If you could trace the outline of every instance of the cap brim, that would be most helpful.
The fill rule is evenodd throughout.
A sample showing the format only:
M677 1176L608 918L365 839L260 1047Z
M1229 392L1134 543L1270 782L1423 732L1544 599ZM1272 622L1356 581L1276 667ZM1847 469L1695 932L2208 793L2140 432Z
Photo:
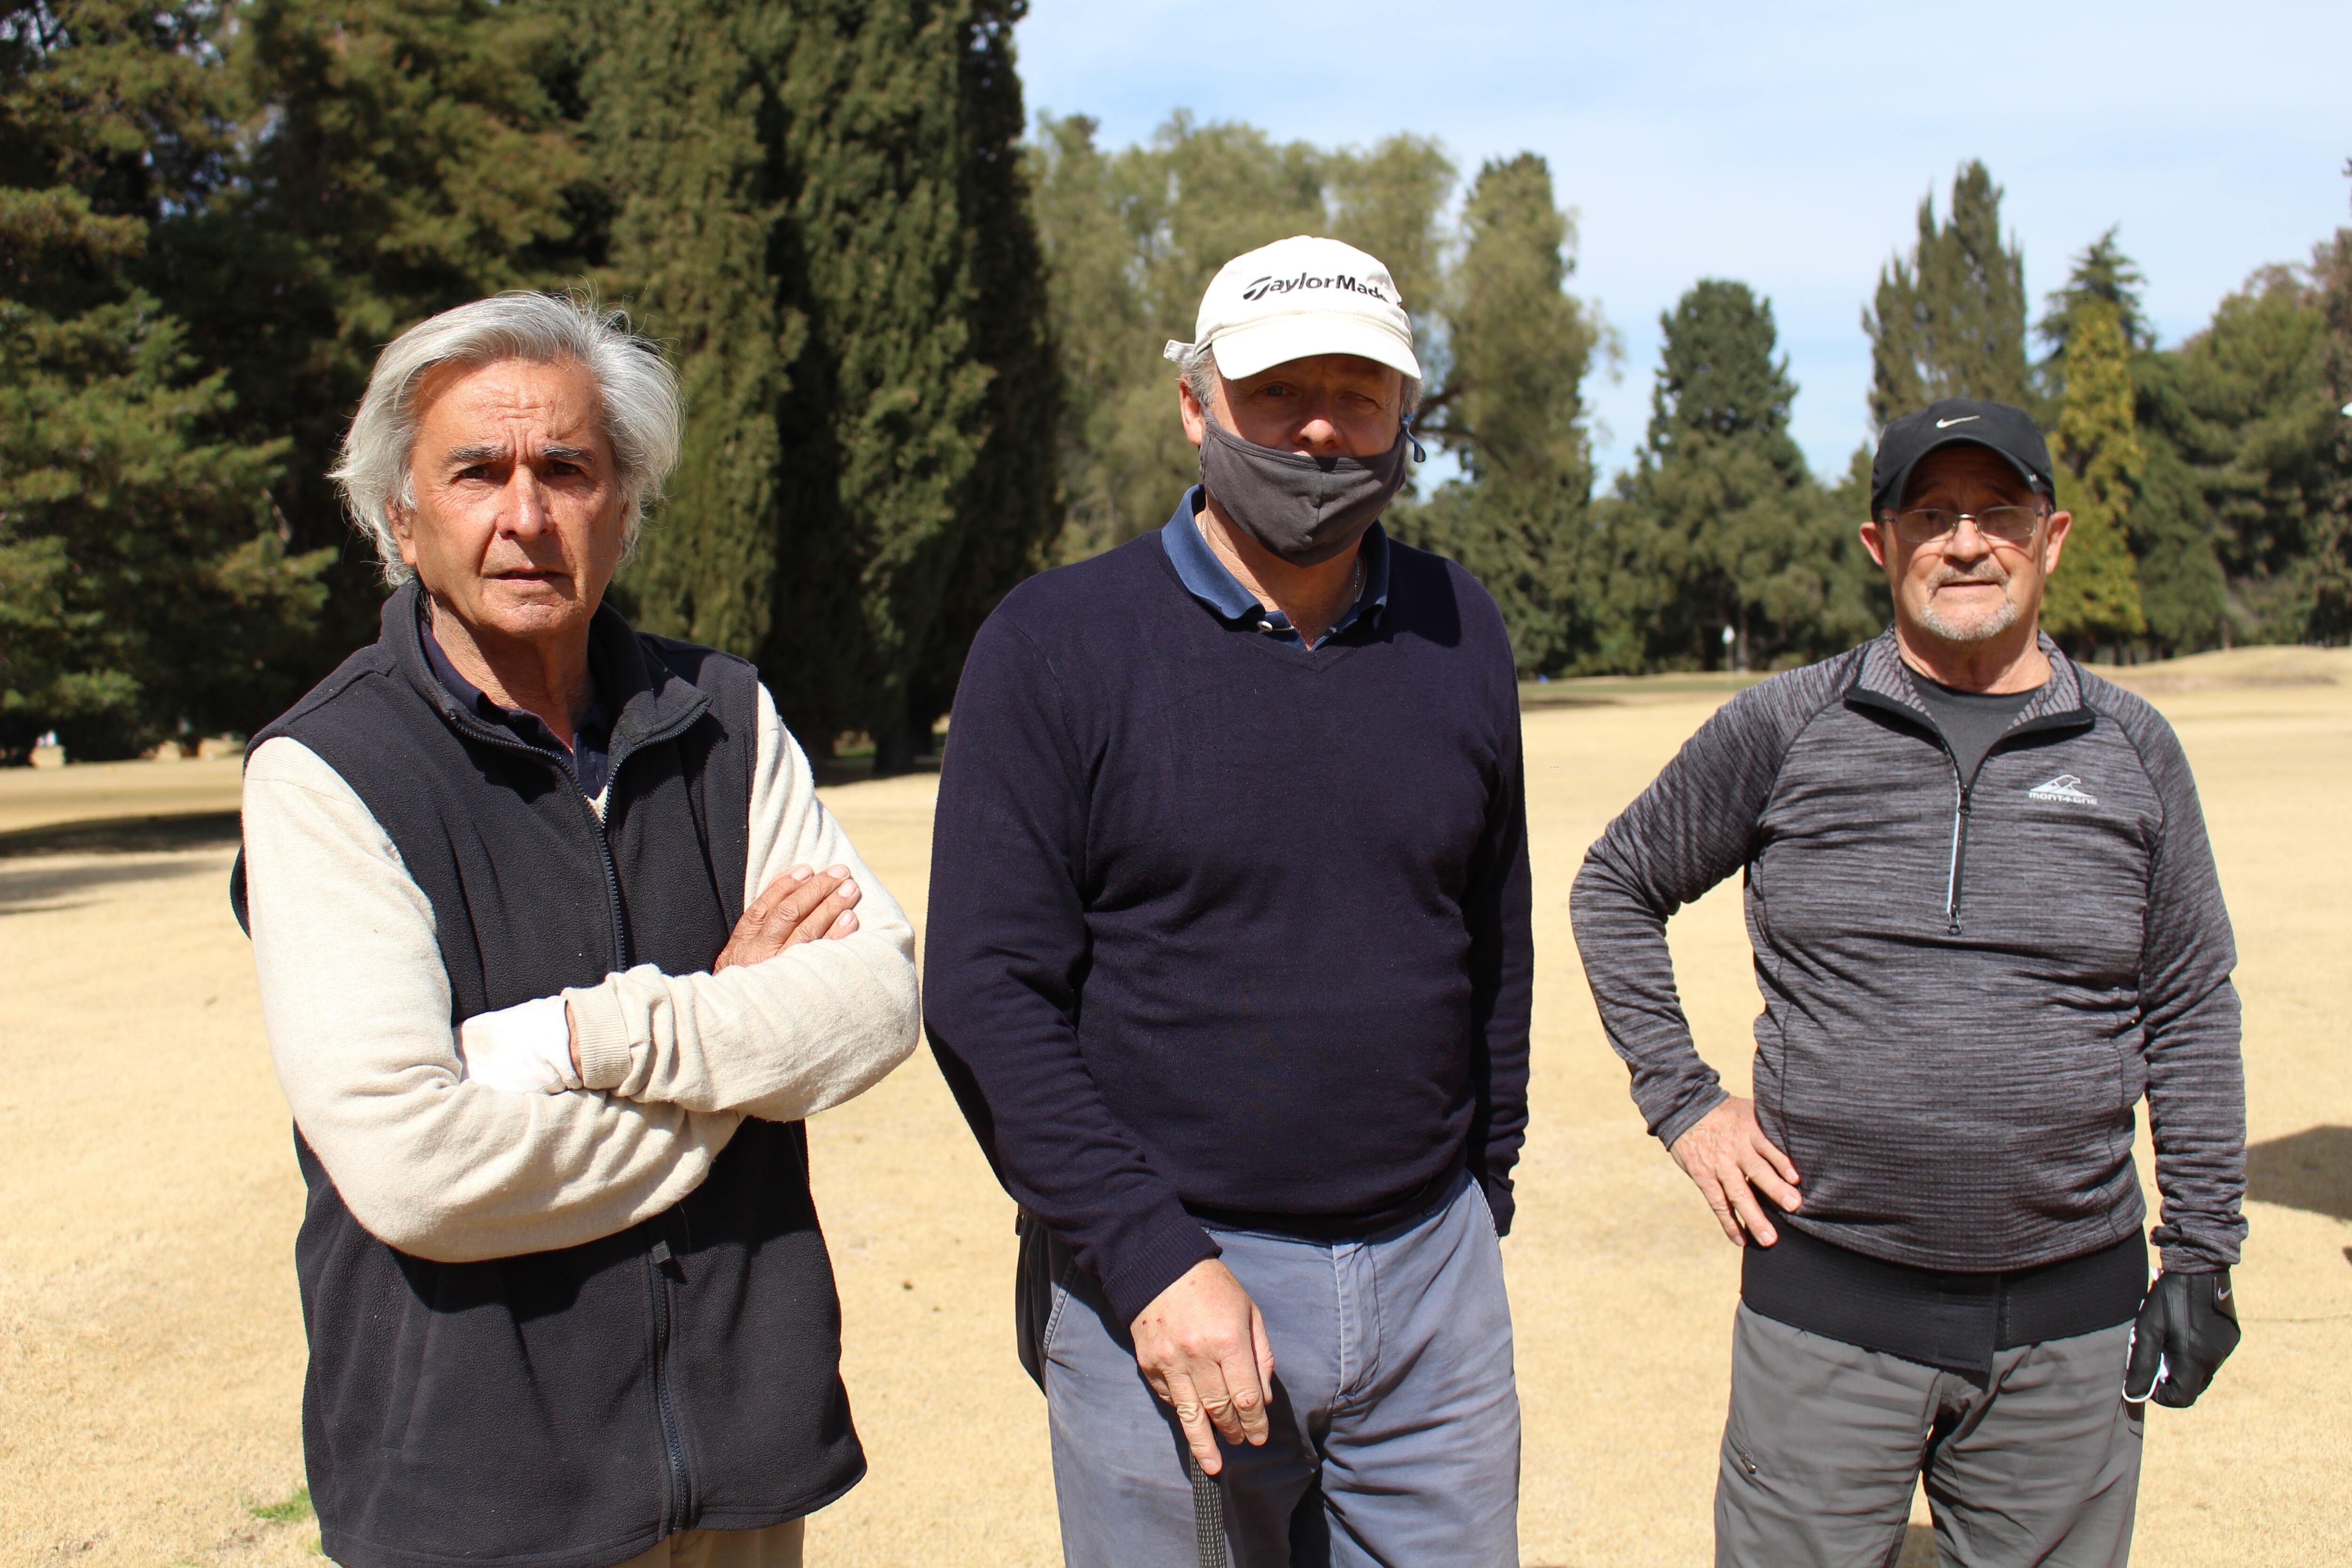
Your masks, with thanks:
M1235 327L1216 336L1211 347L1219 371L1228 379L1244 380L1286 362L1326 354L1352 354L1388 366L1416 381L1423 375L1409 339L1377 321L1334 313L1302 313L1269 318Z
M1873 516L1881 510L1900 506L1908 488L1910 478L1921 461L1935 453L1959 445L1971 445L1995 453L2008 461L2035 493L2048 499L2054 497L2054 486L2021 459L1997 444L1969 434L1956 433L1941 437L1915 455L1890 479L1888 486L1873 500Z

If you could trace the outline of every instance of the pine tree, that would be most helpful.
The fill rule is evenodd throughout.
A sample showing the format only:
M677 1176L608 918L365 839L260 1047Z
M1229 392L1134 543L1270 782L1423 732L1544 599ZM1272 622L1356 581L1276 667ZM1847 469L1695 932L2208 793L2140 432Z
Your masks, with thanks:
M10 7L0 26L0 761L21 760L37 734L55 727L78 755L121 754L170 732L251 727L272 710L286 682L285 661L317 614L322 556L288 557L267 489L285 456L284 443L225 441L220 432L234 405L218 374L205 374L185 350L185 331L142 285L156 265L150 245L158 218L205 198L230 130L210 61L220 19L207 8L105 1Z
M1796 389L1780 357L1770 306L1741 283L1702 279L1661 321L1664 342L1645 449L1621 488L1615 522L1631 554L1626 567L1643 580L1633 587L1653 661L1678 665L1712 662L1727 629L1731 667L1747 669L1788 650L1823 654L1869 633L1868 582L1849 520L1835 515L1787 429Z
M2025 304L2021 252L2002 243L2000 228L2000 191L1980 162L1970 162L1957 174L1951 191L1949 221L1937 225L1932 191L1918 206L1916 240L1908 258L1895 258L1881 272L1874 309L1864 311L1863 325L1873 341L1874 381L1869 405L1873 419L1881 426L1940 398L1958 396L1990 399L2025 407L2030 395L2025 350Z
M2336 645L2352 638L2352 228L2343 227L2315 247L2310 273L2326 334L2321 372L2328 403L2337 406L2337 417L2329 428L2327 460L2309 529L2304 571L2310 608L2305 635ZM2344 173L2352 176L2352 161L2347 161Z
M2086 290L2069 311L2067 388L2053 447L2059 465L2057 505L2074 515L2060 566L2049 582L2042 611L2042 628L2079 651L2146 632L2136 566L2127 543L2126 525L2146 459L2136 427L2128 352L2118 309L2111 300Z
M380 589L373 552L352 540L327 472L381 346L423 317L503 289L548 286L580 278L597 255L601 202L578 137L578 43L558 0L254 0L235 8L226 52L245 126L218 197L173 221L158 237L173 258L165 297L189 322L199 358L227 369L240 432L292 438L289 458L272 493L297 548L338 547L324 665L375 634Z
M1559 669L1596 640L1597 595L1590 590L1586 521L1593 475L1580 387L1601 334L1585 307L1567 292L1573 234L1570 219L1556 204L1549 165L1538 154L1524 153L1483 166L1465 205L1465 250L1447 300L1452 373L1433 403L1427 427L1459 456L1468 483L1447 487L1414 517L1399 517L1399 535L1452 555L1481 579L1502 609L1519 667L1528 671Z
M2155 331L2141 308L2140 291L2146 279L2134 262L2119 249L2116 227L2110 227L2074 259L2067 285L2048 296L2048 310L2035 331L2049 346L2048 355L2037 368L2044 400L2054 407L2064 397L2066 353L2077 307L2092 300L2103 300L2115 310L2127 353L2137 355L2155 348Z
M1791 482L1805 472L1802 457L1788 429L1797 387L1789 376L1786 356L1777 359L1777 329L1769 301L1758 299L1744 283L1703 279L1682 296L1673 312L1661 315L1662 361L1654 387L1647 444L1651 452L1664 457L1682 437L1705 436L1753 439Z
M2330 502L2342 476L2343 402L2330 386L2328 313L2309 279L2292 268L2260 268L2244 288L2221 300L2209 324L2175 349L2150 355L2140 364L2140 399L2152 451L2175 457L2185 476L2163 460L2151 466L2151 487L2161 479L2176 522L2206 531L2224 577L2224 604L2218 626L2200 640L2295 641L2313 635L2315 551L2329 535Z

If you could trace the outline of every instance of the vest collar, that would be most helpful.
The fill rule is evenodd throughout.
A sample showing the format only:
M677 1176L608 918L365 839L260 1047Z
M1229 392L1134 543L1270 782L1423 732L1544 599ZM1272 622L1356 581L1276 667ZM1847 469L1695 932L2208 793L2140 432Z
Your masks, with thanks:
M626 753L635 747L671 739L691 726L709 707L709 696L658 660L649 658L641 638L608 602L600 605L590 624L592 655L604 684L604 698L614 717L610 749L612 776L616 777ZM508 745L520 745L512 733L497 729L466 709L434 674L424 651L423 593L414 578L389 596L382 610L381 637L406 683L456 730L473 738Z

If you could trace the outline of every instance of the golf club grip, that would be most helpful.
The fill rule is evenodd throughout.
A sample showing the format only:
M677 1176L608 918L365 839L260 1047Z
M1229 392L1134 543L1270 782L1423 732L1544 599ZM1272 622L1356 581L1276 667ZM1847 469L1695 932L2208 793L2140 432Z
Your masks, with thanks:
M1197 1555L1200 1568L1228 1568L1222 1492L1218 1480L1205 1473L1197 1456L1187 1456L1194 1504Z

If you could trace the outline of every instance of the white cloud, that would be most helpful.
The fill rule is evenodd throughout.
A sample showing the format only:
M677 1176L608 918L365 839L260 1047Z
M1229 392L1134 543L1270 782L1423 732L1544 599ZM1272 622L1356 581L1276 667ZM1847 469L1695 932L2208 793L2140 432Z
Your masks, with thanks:
M1992 3L1941 11L1821 1L1780 5L1481 3L1433 6L1372 0L1315 6L1222 0L1034 0L1018 36L1030 108L1094 115L1108 145L1147 137L1172 109L1259 124L1279 138L1359 144L1401 130L1435 134L1471 175L1483 159L1531 148L1549 158L1560 200L1580 213L1580 291L1600 300L1626 342L1626 374L1593 388L1613 468L1642 437L1661 313L1699 277L1738 278L1771 298L1798 382L1797 434L1817 468L1834 474L1866 432L1867 347L1858 323L1883 262L1911 238L1917 200L1969 157L1981 157L2008 193L2003 214L2022 245L2033 300L2062 281L2068 258L2113 223L2148 277L2147 309L2168 341L2194 331L2255 266L2305 258L2313 242L2347 219L2343 163L2352 153L2352 5Z

